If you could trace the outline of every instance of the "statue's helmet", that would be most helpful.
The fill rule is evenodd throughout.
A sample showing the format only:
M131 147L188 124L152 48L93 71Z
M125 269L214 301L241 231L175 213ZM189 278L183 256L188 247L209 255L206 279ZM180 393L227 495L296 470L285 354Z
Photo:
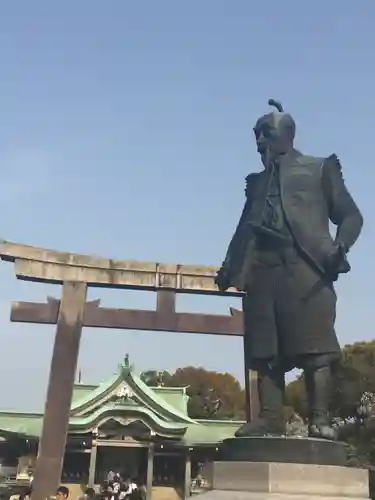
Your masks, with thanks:
M281 153L283 149L293 142L295 136L296 126L295 122L291 115L287 113L285 113L281 104L273 99L269 99L268 104L276 108L276 110L259 118L256 123L254 130L256 138L258 150L261 154L266 148L270 148L277 150Z

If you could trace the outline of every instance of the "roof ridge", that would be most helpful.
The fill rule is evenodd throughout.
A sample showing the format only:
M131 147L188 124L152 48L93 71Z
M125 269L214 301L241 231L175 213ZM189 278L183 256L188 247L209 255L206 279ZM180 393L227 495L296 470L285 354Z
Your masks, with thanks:
M131 370L128 371L127 377L132 379L135 385L144 393L146 397L152 401L170 415L176 417L181 420L188 423L193 424L197 424L197 422L174 407L163 398L159 395L150 387L145 384L140 378L133 374Z

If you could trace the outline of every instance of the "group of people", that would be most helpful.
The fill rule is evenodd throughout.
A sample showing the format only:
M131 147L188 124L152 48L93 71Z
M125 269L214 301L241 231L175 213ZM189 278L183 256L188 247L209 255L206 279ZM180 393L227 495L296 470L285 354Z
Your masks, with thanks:
M101 486L99 494L102 500L145 500L146 496L146 491L145 487L135 480L129 477L122 478L120 474L112 471L110 471L107 476L106 482L105 480Z
M87 488L83 496L78 499L80 500L146 500L146 491L144 487L138 485L137 482L129 478L122 479L119 473L108 476L106 481L101 484L99 492L97 492L92 488ZM60 486L57 491L55 496L56 500L68 500L69 494L69 489L64 486Z
M111 471L107 474L106 480L100 485L100 491L96 493L95 488L87 487L84 493L78 500L146 500L146 488L141 481L137 481L129 477L123 477L118 473ZM57 489L53 498L56 500L67 500L71 498L69 488L65 486L61 486ZM30 487L18 495L12 495L9 500L31 500L32 487Z

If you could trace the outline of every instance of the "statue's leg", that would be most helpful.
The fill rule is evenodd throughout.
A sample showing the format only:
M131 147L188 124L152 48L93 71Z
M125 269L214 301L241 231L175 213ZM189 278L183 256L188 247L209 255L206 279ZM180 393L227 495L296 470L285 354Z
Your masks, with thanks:
M286 277L283 287L278 290L277 303L278 308L279 328L282 333L282 345L281 350L286 357L295 359L295 366L304 369L306 388L310 408L309 429L310 436L328 439L335 439L335 433L332 427L328 412L331 395L331 388L332 376L331 371L332 363L340 357L340 349L335 332L334 326L336 314L336 297L333 287L328 285L306 298L319 280L317 272L306 262L299 257L296 262L292 264L290 275Z
M285 382L285 375L283 370L277 367L273 367L268 364L266 359L258 362L252 366L258 371L258 390L260 405L260 410L259 419L253 422L248 422L241 427L236 433L236 437L267 435L282 435L286 432L284 415L283 411Z
M330 440L336 440L337 436L335 430L333 429L329 412L329 405L332 393L332 362L336 360L337 355L331 354L310 355L302 356L301 362L301 366L304 370L304 374L309 408L309 436L319 438Z
M236 436L273 435L285 435L285 426L283 406L285 384L284 379L284 370L277 363L279 351L279 338L275 312L275 293L276 285L282 276L282 266L254 263L252 269L252 281L243 300L244 325L245 329L244 336L244 347L247 368L258 371L258 391L260 407L259 418L255 421L246 423L237 431Z

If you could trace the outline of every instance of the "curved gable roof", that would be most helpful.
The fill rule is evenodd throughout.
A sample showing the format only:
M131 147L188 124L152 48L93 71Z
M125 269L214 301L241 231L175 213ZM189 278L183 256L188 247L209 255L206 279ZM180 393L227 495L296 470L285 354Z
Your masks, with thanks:
M133 374L131 367L121 363L119 367L118 372L107 381L74 402L71 408L71 417L82 417L89 412L98 409L101 405L105 404L121 385L125 383L131 389L135 396L144 406L152 411L158 416L167 421L182 422L186 424L197 424L197 422L167 402L162 396L158 394L151 388L146 385L140 378Z
M187 424L172 422L167 422L156 415L150 409L134 404L130 406L116 403L110 403L101 407L89 415L78 417L71 417L69 424L69 428L74 432L88 432L95 428L99 427L108 420L114 420L125 425L133 421L142 420L146 426L161 436L168 437L181 437L185 432L187 428Z

